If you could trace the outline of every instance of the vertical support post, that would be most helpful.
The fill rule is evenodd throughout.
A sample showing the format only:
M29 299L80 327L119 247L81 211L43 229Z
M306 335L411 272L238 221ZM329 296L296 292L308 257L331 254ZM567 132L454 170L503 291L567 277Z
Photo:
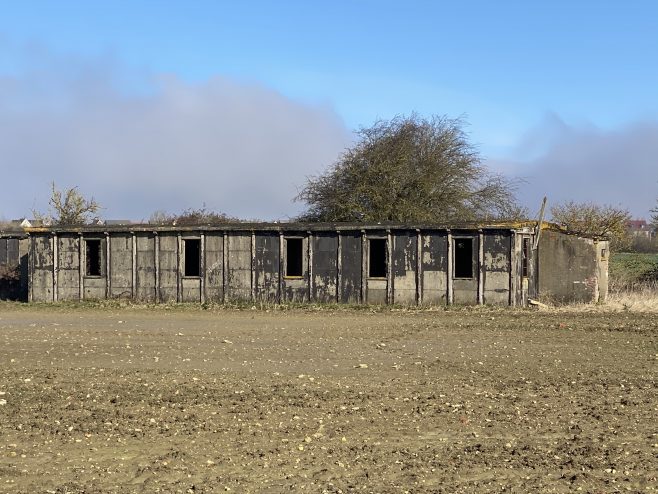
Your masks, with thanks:
M53 302L58 302L58 277L59 265L58 238L56 233L53 233L52 239L53 267Z
M256 299L256 260L255 262L256 248L255 233L253 230L251 233L251 295L251 299L254 303Z
M339 230L336 231L337 237L337 266L336 289L336 303L340 303L340 298L342 278L342 247L341 234Z
M206 300L206 267L205 244L205 232L202 231L200 234L200 302L203 304Z
M179 304L182 300L182 238L180 232L177 235L177 301Z
M447 305L451 305L454 299L453 294L453 270L454 266L453 245L453 241L451 231L447 229L447 301Z
M416 229L417 239L417 248L416 283L416 302L418 306L423 305L423 289L422 266L422 233L420 229Z
M279 265L278 288L278 302L279 304L283 303L283 290L284 254L284 238L283 233L281 230L279 233L279 260L278 267Z
M160 238L157 231L154 231L154 257L155 271L155 302L158 303L160 302Z
M365 230L361 230L361 243L362 265L360 295L360 302L364 305L367 301L367 264L369 255L367 238Z
M79 291L78 295L81 302L84 297L84 275L86 267L86 251L83 247L83 236L80 231L78 238L78 255L79 287Z
M511 231L510 246L510 255L509 274L510 278L509 283L509 305L513 307L517 305L517 293L518 289L517 278L517 257L516 253L517 243L517 235L515 231Z
M310 303L313 299L314 290L313 271L313 234L311 231L307 231L308 245L307 255L308 270L307 268L308 276L308 300Z
M481 229L478 232L478 289L477 300L478 304L483 305L484 303L484 235Z
M222 302L225 303L227 299L226 295L228 282L228 235L225 230L223 233L223 242L222 257L223 255L222 264Z
M33 303L34 299L34 278L35 250L35 240L34 236L30 235L29 239L30 243L30 253L28 257L28 280L29 284L28 289L28 301Z
M108 299L111 297L111 249L110 236L109 232L105 232L105 245L106 249L105 258L105 275L106 279L105 288L105 298Z
M132 234L132 239L131 237L132 245L131 253L132 257L132 279L131 283L132 299L135 300L137 299L137 243L136 236L135 232L131 232Z
M387 248L386 255L387 255L386 264L387 291L386 300L389 305L394 303L393 260L394 238L392 235L390 230L386 230L387 236L386 244Z

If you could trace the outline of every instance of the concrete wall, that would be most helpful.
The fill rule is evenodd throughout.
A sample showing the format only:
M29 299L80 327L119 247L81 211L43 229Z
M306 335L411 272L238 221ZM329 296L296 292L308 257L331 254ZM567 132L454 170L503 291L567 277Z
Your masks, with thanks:
M533 232L504 229L458 230L372 229L364 230L322 231L171 231L43 233L34 234L22 244L29 250L30 299L37 301L120 298L162 302L208 302L245 301L275 303L316 301L326 303L394 303L406 305L486 304L519 305L538 294L558 300L593 301L607 294L607 244L547 230L543 232L538 251L528 251L527 268L523 276L523 239L534 240ZM385 244L385 273L370 277L370 240L379 238L379 250ZM455 269L455 252L463 240L471 244L470 274L459 276ZM87 273L86 242L91 239L100 243L100 270L92 276ZM185 276L186 245L199 246L199 276ZM293 276L286 271L289 240L302 248L293 254L302 271ZM6 241L4 251L0 243L0 256L8 250Z
M595 302L604 301L607 295L607 257L609 253L608 242L550 231L543 231L540 238L538 249L538 299L560 303L573 302Z

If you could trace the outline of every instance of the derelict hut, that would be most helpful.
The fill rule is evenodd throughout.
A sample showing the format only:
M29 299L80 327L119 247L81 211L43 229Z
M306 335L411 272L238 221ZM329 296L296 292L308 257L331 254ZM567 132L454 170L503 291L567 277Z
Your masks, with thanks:
M237 223L213 226L103 225L25 229L29 236L29 301L48 301L124 298L150 302L227 302L232 301L278 303L298 302L427 305L469 304L524 305L531 298L549 298L561 301L603 301L607 293L607 241L566 234L550 224L539 230L535 224L519 224L435 226L390 224Z

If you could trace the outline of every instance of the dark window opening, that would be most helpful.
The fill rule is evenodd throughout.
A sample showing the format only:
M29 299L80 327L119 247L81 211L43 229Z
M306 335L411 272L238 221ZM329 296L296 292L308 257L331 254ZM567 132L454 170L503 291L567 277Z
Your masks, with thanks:
M529 238L523 238L522 251L522 277L528 277L529 270L530 240Z
M86 276L101 276L101 240L98 239L94 240L85 240L86 248Z
M455 267L454 276L456 278L473 278L473 239L467 238L459 238L454 241L455 250L454 255L454 269Z
M184 239L184 251L185 255L184 264L184 276L189 277L200 277L200 239Z
M369 239L369 266L368 275L372 278L385 278L387 275L387 262L386 239Z
M303 277L303 238L285 238L286 246L286 262L285 277Z

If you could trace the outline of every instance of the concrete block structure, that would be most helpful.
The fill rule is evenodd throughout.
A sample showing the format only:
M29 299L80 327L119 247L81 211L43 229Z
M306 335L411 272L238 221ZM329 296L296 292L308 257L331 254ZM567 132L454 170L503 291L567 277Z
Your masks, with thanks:
M290 223L237 223L211 226L98 225L25 228L20 239L26 253L23 272L26 300L37 302L123 298L145 302L166 303L173 302L220 303L224 302L386 304L419 305L482 304L521 306L534 299L562 302L598 302L606 299L608 241L571 235L548 223L539 230L536 224L482 224L440 225Z

